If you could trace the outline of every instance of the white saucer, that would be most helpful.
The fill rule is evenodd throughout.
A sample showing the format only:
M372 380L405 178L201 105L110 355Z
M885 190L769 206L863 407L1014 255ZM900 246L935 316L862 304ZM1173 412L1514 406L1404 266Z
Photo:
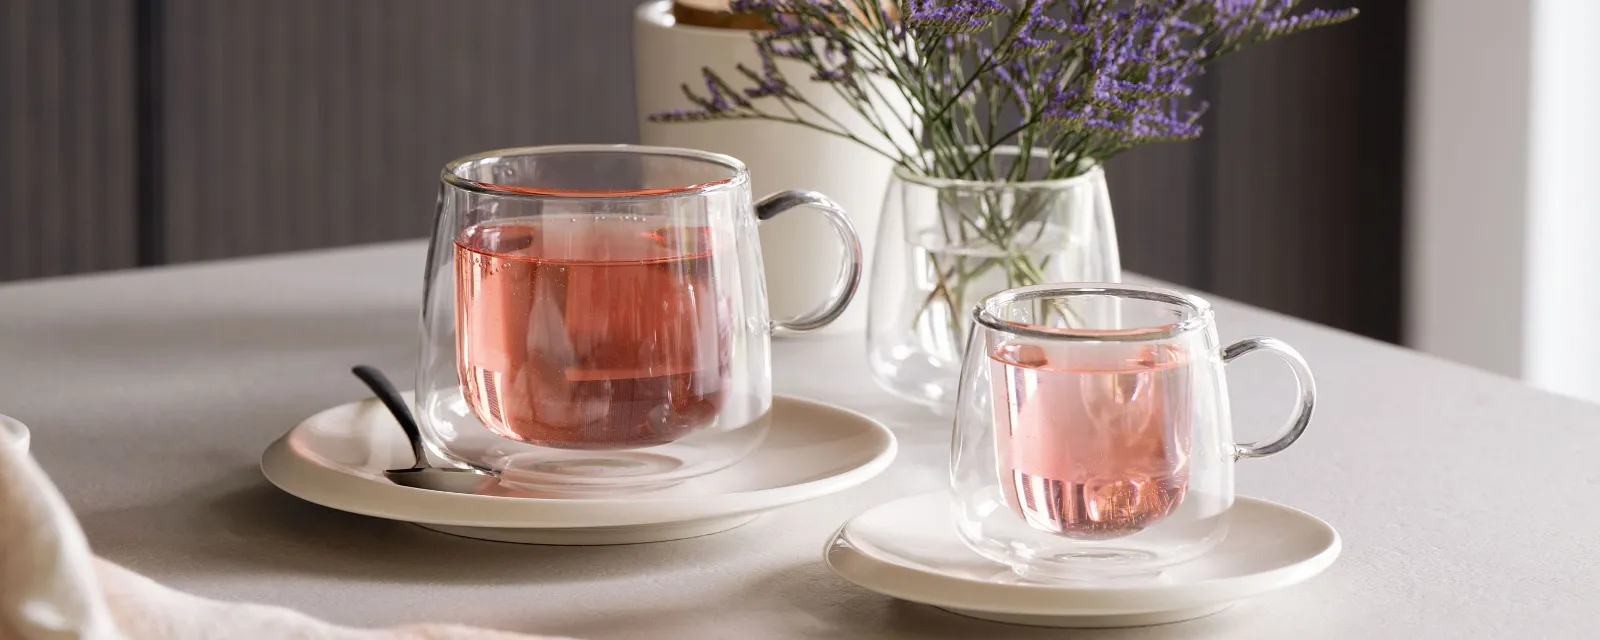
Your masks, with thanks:
M269 446L262 458L261 468L270 482L296 497L338 510L413 523L447 533L480 539L537 544L580 545L623 544L671 540L721 532L749 522L764 511L828 495L865 482L888 466L896 452L896 440L885 426L863 415L823 403L791 397L774 396L771 429L762 444L744 460L724 470L637 497L593 499L539 497L525 491L496 487L481 495L444 493L394 485L382 476L383 469L410 467L413 457L398 424L375 398L335 407L312 416Z
M0 414L0 446L13 446L24 452L28 451L30 443L30 433L27 427L20 421Z
M1216 613L1240 600L1303 582L1328 568L1340 552L1340 538L1331 526L1310 514L1260 499L1239 496L1231 510L1232 524L1228 537L1216 548L1202 557L1167 569L1158 583L1107 587L1047 585L1019 582L1008 568L985 559L965 547L953 527L949 495L942 492L912 496L880 505L848 521L824 547L824 561L837 575L869 590L906 600L937 606L962 615L1001 622L1048 627L1127 627L1177 622Z

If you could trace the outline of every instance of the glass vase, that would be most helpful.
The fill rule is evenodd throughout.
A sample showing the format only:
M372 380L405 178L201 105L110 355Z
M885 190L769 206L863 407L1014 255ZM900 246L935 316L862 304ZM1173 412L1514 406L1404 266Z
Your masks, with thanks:
M1046 283L1079 282L1120 282L1119 252L1104 171L1095 165L1079 175L1065 179L1006 182L929 178L901 166L888 185L871 268L867 351L875 380L890 392L945 414L953 408L972 309L982 299L1002 290ZM994 154L997 164L1017 162L1016 149L1001 149ZM1034 154L1033 162L1045 162Z

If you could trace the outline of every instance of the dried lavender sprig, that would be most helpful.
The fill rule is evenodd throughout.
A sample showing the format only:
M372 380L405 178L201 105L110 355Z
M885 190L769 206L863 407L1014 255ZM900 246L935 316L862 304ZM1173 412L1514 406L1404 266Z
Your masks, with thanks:
M1009 142L1052 151L1051 171L1084 171L1084 159L1100 161L1134 145L1199 136L1197 119L1204 106L1184 106L1180 100L1205 63L1250 44L1348 20L1355 10L1292 12L1299 0L1142 0L1134 4L1103 0L1021 0L1009 5L996 0L901 0L894 4L899 23L870 0L738 0L734 8L759 14L778 28L756 36L759 48L774 55L793 58L811 69L808 76L836 87L848 105L888 138L892 128L927 142L926 150L895 148L900 163L930 174L972 178L996 147ZM750 117L755 113L739 100L794 102L798 94L776 71L739 69L751 84L740 92L707 78L706 94L689 98L699 109L658 114L658 119L675 121ZM913 121L886 122L877 109L888 97L868 76L881 76L915 116ZM1023 115L1014 127L994 126L1007 104Z

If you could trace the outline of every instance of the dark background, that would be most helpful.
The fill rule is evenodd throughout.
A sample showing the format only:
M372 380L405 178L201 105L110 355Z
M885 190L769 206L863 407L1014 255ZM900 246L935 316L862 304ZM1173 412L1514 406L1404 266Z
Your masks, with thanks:
M452 157L490 148L580 142L628 142L636 140L630 48L632 0L0 0L0 281L427 236L439 168ZM1125 268L1393 342L1400 332L1406 2L1399 0L1312 1L1304 6L1359 6L1364 14L1356 22L1260 46L1217 64L1197 89L1212 105L1201 141L1139 149L1112 162L1109 171Z

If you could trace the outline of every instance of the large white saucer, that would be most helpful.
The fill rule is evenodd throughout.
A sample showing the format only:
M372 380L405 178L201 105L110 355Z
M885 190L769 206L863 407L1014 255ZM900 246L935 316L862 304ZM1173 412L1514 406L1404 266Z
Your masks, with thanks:
M348 512L408 522L455 535L507 542L568 545L624 544L678 539L720 532L747 523L765 511L827 495L861 484L886 468L896 453L896 441L886 426L858 413L803 398L774 396L769 433L760 446L746 458L729 468L661 490L618 498L545 497L523 490L494 487L479 495L444 493L395 485L382 476L383 469L410 467L413 458L399 426L375 398L339 406L311 416L268 447L260 465L268 480L282 490L313 503Z
M1231 511L1230 535L1216 548L1197 559L1166 569L1161 578L1147 583L1112 586L1045 585L1020 581L1005 567L982 558L962 543L953 526L949 495L942 492L908 497L880 505L848 521L824 547L824 561L837 575L864 588L896 598L937 606L965 616L1022 625L1087 628L1141 626L1193 619L1221 611L1236 601L1303 582L1328 568L1340 552L1340 537L1330 525L1311 515L1276 503L1240 496Z

